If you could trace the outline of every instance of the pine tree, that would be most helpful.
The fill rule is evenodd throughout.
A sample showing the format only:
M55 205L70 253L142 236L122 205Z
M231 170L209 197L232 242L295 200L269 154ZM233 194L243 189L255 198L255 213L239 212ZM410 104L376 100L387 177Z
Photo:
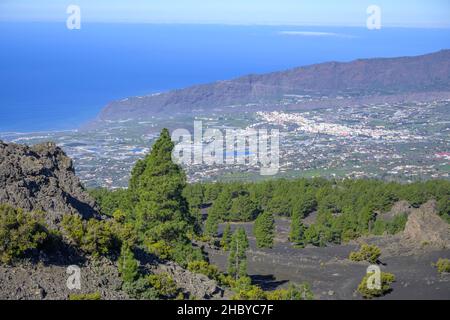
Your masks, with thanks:
M127 245L123 245L121 249L121 254L118 261L118 268L121 275L123 281L127 283L131 283L138 279L138 261L134 257L133 253Z
M376 218L376 215L374 211L370 205L366 205L358 214L358 231L362 234L366 234L370 233L374 222Z
M230 252L228 260L228 273L237 280L242 277L245 277L247 274L247 261L246 252L249 246L248 239L244 228L240 227L233 234L230 246Z
M271 213L275 216L289 216L291 213L292 209L290 204L290 200L288 196L288 192L283 195L274 195L270 200L267 205L267 207L265 211L267 211Z
M310 214L310 213L316 209L317 203L313 194L309 193L302 189L302 193L295 196L292 201L292 211L291 215L292 217L297 213L299 214L300 218L304 218Z
M205 222L204 234L210 237L217 237L218 232L219 220L217 213L213 210L210 210L208 214L207 218Z
M305 234L306 228L302 221L303 215L301 211L300 210L298 211L294 211L293 214L291 222L290 233L290 237L289 235L290 240L293 244L297 246L302 247L305 245Z
M186 177L181 167L176 164L172 161L172 151L174 146L167 129L163 129L159 138L155 143L149 155L143 160L138 162L135 167L130 182L131 191L136 194L137 203L135 208L136 216L136 224L141 236L149 243L153 243L164 240L167 244L186 241L187 235L193 228L193 220L189 213L187 202L183 196L182 192L186 184Z
M195 183L197 184L193 184L187 185L183 192L184 197L185 197L189 204L189 207L194 208L200 208L204 201L204 193L202 185L199 183Z
M137 161L132 169L127 191L127 201L132 209L133 210L136 206L139 201L139 196L141 177L146 167L146 160L148 159L149 155L145 159L141 159ZM134 215L133 218L137 218Z
M234 199L230 211L230 220L237 221L252 221L257 216L258 212L258 206L248 194L244 194L246 195L241 195Z
M220 193L222 189L222 184L218 182L214 183L210 183L203 185L204 189L204 199L205 203L211 203L215 201Z
M259 217L255 220L253 232L256 238L256 241L258 248L272 248L273 246L274 238L275 224L273 215L269 212L266 211L258 216Z
M228 251L231 243L232 234L231 233L231 228L229 223L227 223L224 229L222 236L221 243L221 247L226 251Z
M208 211L208 215L205 224L205 234L211 237L217 237L218 231L218 226L220 222L228 219L229 213L231 206L231 200L232 202L231 193L227 190L223 190L218 197L211 207Z
M218 196L216 200L211 207L209 211L216 215L218 219L222 221L226 221L229 220L230 213L232 202L232 196L230 191L226 189L224 189Z

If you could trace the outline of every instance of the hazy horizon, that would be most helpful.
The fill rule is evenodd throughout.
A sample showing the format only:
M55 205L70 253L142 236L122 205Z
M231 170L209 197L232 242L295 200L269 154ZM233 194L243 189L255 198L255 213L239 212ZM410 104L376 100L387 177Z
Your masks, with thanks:
M122 0L109 1L103 0L92 1L84 0L79 0L74 3L67 1L41 0L4 0L0 5L0 21L57 21L64 22L67 18L66 10L69 5L74 4L80 6L83 22L144 23L222 24L237 25L273 25L320 26L357 26L364 27L368 16L367 9L370 5L376 5L380 7L382 14L382 27L433 28L450 28L450 22L447 15L450 10L450 2L443 0L422 1L418 0L401 0L395 1L379 0L375 3L368 0L346 0L337 2L330 0L309 1L289 0L231 0L226 2L198 0L182 0L156 1L135 0L132 4Z

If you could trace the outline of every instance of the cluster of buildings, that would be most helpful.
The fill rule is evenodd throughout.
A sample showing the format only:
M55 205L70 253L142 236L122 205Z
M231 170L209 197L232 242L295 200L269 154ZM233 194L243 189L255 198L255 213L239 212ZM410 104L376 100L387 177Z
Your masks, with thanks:
M224 116L209 116L202 118L205 129L277 129L280 133L279 158L279 169L276 177L312 177L319 176L341 178L380 178L389 180L410 181L434 178L448 179L450 172L450 101L437 101L430 103L379 104L291 111L267 111L235 113ZM0 139L11 142L32 144L50 140L55 142L73 158L77 174L87 187L123 188L127 186L131 170L136 161L144 157L149 151L152 143L159 133L158 127L164 126L179 128L200 119L172 120L163 124L157 119L137 123L127 121L110 125L98 130L80 131L0 135ZM190 182L210 180L262 180L260 165L229 163L221 164L188 164L184 166ZM242 151L241 157L248 155Z

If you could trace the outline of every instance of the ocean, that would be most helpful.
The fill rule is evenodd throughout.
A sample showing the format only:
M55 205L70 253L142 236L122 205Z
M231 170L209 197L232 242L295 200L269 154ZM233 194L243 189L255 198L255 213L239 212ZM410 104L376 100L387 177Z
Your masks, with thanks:
M1 22L0 30L0 132L25 132L75 129L95 117L101 109L111 100L154 93L219 80L223 80L251 73L263 73L288 69L294 67L329 61L348 61L360 58L389 57L424 54L450 47L450 29L425 29L387 28L372 31L362 28L258 26L122 24L82 24L81 30L67 30L65 23L11 23Z

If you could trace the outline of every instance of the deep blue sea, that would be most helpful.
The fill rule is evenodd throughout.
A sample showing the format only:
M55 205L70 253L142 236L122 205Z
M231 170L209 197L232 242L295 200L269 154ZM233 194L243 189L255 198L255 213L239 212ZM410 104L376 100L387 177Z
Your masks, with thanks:
M268 26L174 25L130 24L83 24L81 30L67 30L65 23L0 23L0 132L11 131L27 132L72 129L95 117L102 107L111 100L163 91L211 81L227 79L250 73L262 73L327 61L348 61L359 58L386 57L423 54L450 47L450 29L403 29L387 28L376 31L359 28Z

